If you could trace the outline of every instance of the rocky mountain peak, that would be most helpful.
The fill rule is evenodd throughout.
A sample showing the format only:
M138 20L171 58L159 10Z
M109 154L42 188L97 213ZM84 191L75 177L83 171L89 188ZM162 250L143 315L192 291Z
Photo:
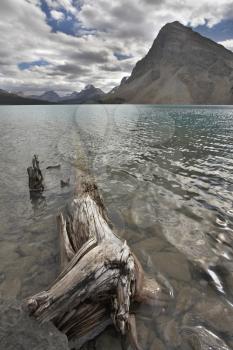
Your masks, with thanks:
M163 26L145 57L138 61L133 70L131 76L114 91L116 98L124 100L128 102L143 103L156 103L221 104L229 104L233 103L233 95L232 91L233 83L233 53L217 43L205 37L176 21Z
M95 90L96 89L94 85L90 84L88 84L88 86L87 84L83 90Z
M58 95L55 91L51 90L47 91L46 91L43 93L49 95L53 95L56 96L54 95L58 96Z

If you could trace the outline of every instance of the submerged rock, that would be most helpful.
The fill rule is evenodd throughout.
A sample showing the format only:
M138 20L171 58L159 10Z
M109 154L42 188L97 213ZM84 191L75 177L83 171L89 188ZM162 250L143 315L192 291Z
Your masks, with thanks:
M99 335L95 341L95 349L98 350L104 350L106 349L117 350L121 349L121 344L119 340L118 334L116 333L115 329L111 328L107 328L100 336Z
M177 296L176 301L176 312L179 314L183 312L186 312L202 298L203 298L202 294L191 286L188 287L180 289Z
M38 323L35 319L29 317L27 313L22 308L20 302L13 299L0 299L0 349L9 350L14 350L18 349L23 350L69 350L67 337L56 329L52 323L45 323L42 325Z
M209 330L202 326L196 326L192 327L183 327L181 332L183 336L184 339L191 345L192 349L197 350L230 350L230 349L226 343L215 334Z
M19 277L15 276L11 276L7 275L4 281L1 286L0 291L0 295L5 297L6 296L9 298L15 298L19 295L21 288L21 280ZM16 272L17 274L17 271Z
M217 298L211 298L209 296L207 300L202 300L198 303L196 305L194 309L195 314L202 320L206 323L210 325L210 327L219 332L225 332L230 334L228 335L233 335L233 326L232 322L233 318L233 311L231 306L224 302L216 299Z
M151 237L143 240L141 240L133 245L133 249L138 250L136 251L144 250L148 253L152 254L156 252L160 251L166 246L166 242L160 238L158 237Z
M157 252L157 253L151 256L152 262L154 267L164 275L173 279L189 282L191 278L188 262L182 255L178 253L166 252Z
M137 321L138 339L140 346L144 349L148 349L148 344L150 336L150 330L145 323L141 321Z
M167 343L169 344L173 344L173 346L179 347L181 344L182 343L181 338L179 332L179 327L178 322L174 319L172 319L166 324L163 331L164 337Z
M150 350L166 350L166 348L162 341L159 338L155 337L150 347Z

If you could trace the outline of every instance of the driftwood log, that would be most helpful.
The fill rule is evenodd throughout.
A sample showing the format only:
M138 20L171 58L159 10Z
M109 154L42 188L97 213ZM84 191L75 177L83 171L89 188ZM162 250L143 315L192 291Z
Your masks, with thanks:
M32 166L28 167L27 169L29 180L29 187L30 191L35 192L43 192L44 188L43 179L44 181L43 177L39 164L39 160L37 155L34 155L32 161Z
M85 176L81 176L74 198L64 213L60 213L57 218L58 228L60 239L61 273L52 285L46 290L27 299L26 304L30 314L42 322L51 320L58 328L67 335L69 339L76 337L76 346L80 348L85 343L101 333L108 325L113 324L122 336L127 336L134 349L141 349L137 339L135 318L131 310L133 303L157 304L161 300L162 288L156 281L145 274L137 258L131 251L126 242L121 240L113 230L102 201L95 184Z

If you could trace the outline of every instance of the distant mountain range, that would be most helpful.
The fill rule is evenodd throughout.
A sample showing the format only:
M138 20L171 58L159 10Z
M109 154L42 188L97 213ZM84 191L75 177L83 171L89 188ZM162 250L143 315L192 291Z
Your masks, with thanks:
M52 91L47 91L45 92L40 95L33 95L27 96L30 98L48 102L57 103L60 99L60 97L56 92Z
M74 92L68 95L62 97L53 91L48 91L39 96L33 95L26 98L0 90L0 104L33 104L50 103L69 104L92 103L138 103L171 104L233 104L233 53L224 47L209 39L204 37L176 21L176 22L166 24L160 31L151 48L145 57L138 61L129 77L124 77L119 85L106 94L100 89L96 88L92 85L87 85L81 92Z
M79 92L73 92L65 96L61 96L54 91L47 91L40 95L35 95L25 96L21 93L17 94L11 93L0 89L0 104L17 104L15 105L22 104L45 104L49 103L54 104L72 104L93 103L97 103L101 102L105 94L101 89L96 88L92 85L87 85L84 89Z
M13 93L10 93L4 90L0 89L0 105L36 105L45 103L41 101L36 99L24 97L18 95Z
M97 103L102 99L105 94L102 90L97 88L92 85L87 85L84 89L79 92L75 91L65 96L61 96L57 93L53 91L49 91L45 92L41 95L33 95L29 96L30 98L37 99L43 101L48 101L52 103L61 103L70 104L91 103Z
M108 102L135 103L176 104L233 104L233 53L224 47L209 39L204 37L176 21L165 25L160 31L151 48L147 54L142 60L138 61L129 78L124 78L119 86L113 89L107 97Z

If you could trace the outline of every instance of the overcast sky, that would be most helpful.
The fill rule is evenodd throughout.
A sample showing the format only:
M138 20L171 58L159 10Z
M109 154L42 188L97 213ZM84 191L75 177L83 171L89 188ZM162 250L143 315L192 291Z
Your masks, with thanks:
M161 27L168 22L177 20L186 25L191 25L194 29L233 50L233 0L99 0L0 0L0 88L12 91L38 92L51 89L59 92L72 91L78 91L88 84L92 84L106 91L119 84L122 77L129 75L136 62L146 54Z

